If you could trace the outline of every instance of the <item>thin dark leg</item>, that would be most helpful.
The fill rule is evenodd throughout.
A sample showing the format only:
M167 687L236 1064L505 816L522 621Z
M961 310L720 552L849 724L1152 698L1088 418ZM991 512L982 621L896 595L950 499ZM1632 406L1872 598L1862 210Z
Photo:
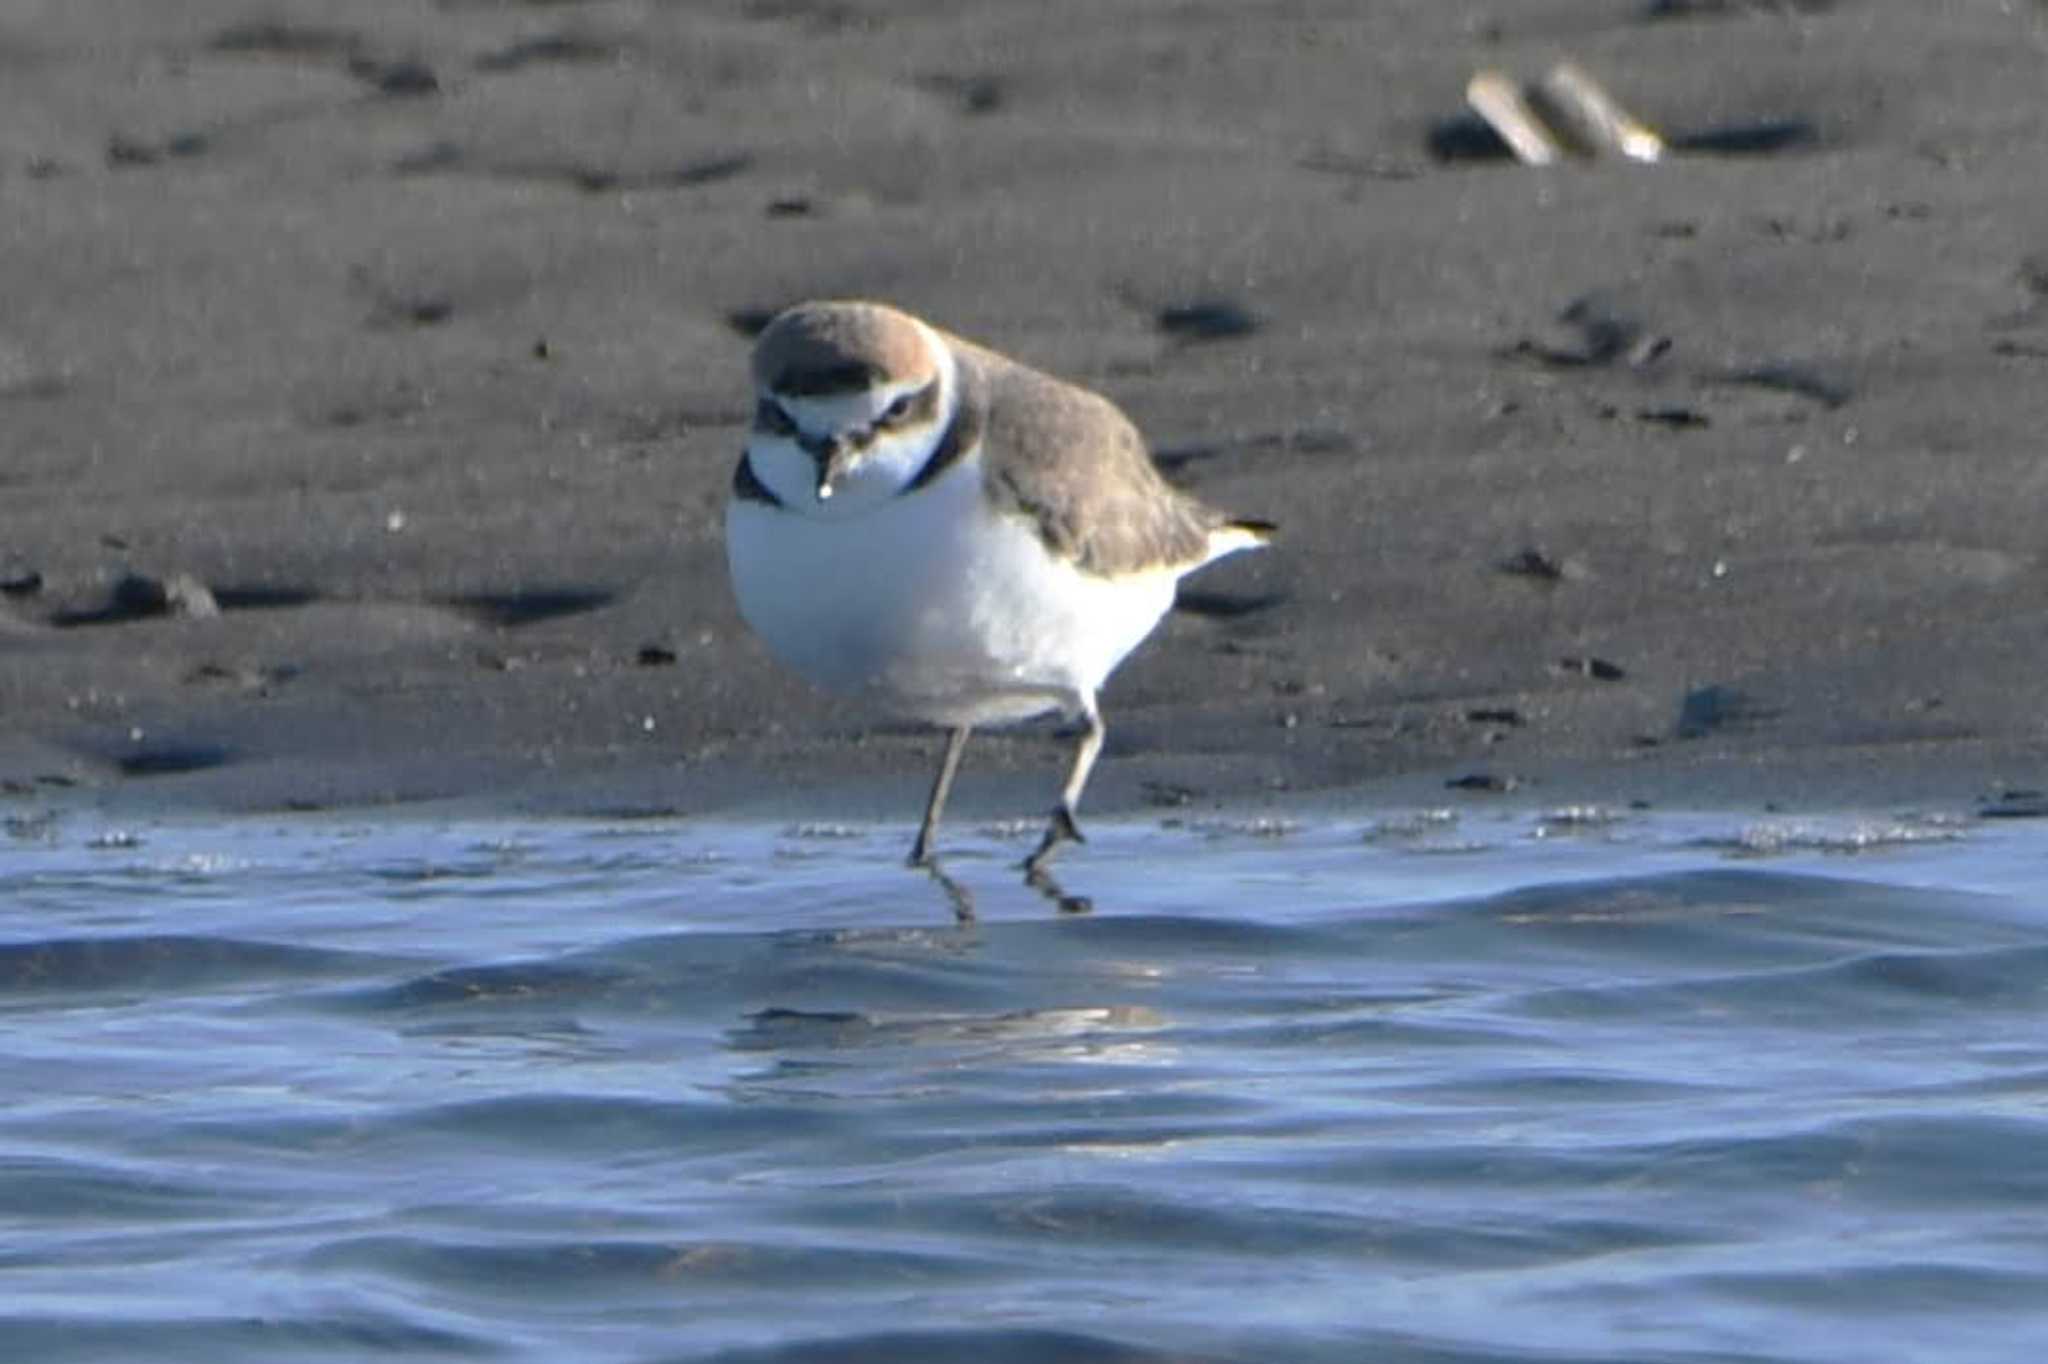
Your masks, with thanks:
M1087 897L1069 894L1046 868L1040 866L1026 871L1025 884L1041 894L1061 912L1068 914L1086 914L1093 910L1093 901Z
M1074 759L1058 804L1051 813L1046 831L1035 851L1024 863L1027 879L1044 876L1046 866L1058 848L1066 842L1086 842L1075 821L1075 812L1093 766L1102 748L1106 731L1093 699L1089 696L1085 703L1084 715L1085 727L1076 748Z
M973 896L966 886L955 879L944 870L937 858L933 857L922 864L923 869L944 892L955 914L956 922L963 924L973 922L976 917Z
M930 866L933 860L933 845L937 828L971 730L969 726L961 725L950 730L941 763L932 787L919 831L909 857L909 864L913 866Z

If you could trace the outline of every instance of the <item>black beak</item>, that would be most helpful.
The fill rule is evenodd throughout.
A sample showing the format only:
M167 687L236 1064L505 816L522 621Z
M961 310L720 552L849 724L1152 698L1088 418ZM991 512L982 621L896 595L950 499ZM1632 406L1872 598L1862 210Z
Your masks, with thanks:
M815 494L820 502L833 496L835 482L846 473L852 451L851 443L837 434L821 437L799 437L799 443L816 464L817 478Z

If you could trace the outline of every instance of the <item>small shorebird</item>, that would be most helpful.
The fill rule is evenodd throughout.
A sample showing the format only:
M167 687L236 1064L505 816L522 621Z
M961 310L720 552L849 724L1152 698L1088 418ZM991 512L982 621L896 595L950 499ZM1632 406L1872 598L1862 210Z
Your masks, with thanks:
M1070 770L1043 836L1024 866L1035 879L1063 841L1081 839L1074 814L1105 735L1096 695L1113 668L1147 636L1171 605L1178 579L1221 556L1266 543L1271 525L1229 517L1164 482L1133 425L1111 402L874 301L806 302L778 314L758 337L751 364L758 405L735 475L726 520L729 567L741 615L780 661L817 686L950 731L909 861L932 868L936 829L971 729L1061 712L1083 725Z

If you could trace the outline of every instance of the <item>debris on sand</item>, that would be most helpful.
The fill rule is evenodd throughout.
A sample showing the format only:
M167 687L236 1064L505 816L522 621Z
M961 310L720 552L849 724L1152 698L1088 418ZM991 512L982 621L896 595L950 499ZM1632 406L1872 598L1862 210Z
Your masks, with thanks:
M1650 164L1663 158L1667 146L1662 136L1628 111L1582 67L1568 61L1555 65L1535 87L1525 87L1508 74L1496 69L1479 70L1467 85L1466 100L1523 164L1537 167L1556 164L1570 155L1589 157L1612 155Z

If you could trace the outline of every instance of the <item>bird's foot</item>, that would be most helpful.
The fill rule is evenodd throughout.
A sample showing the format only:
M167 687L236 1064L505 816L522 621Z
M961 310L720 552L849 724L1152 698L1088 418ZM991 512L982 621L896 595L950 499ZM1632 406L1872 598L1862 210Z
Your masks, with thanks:
M1089 897L1068 894L1049 871L1042 866L1027 869L1024 880L1027 885L1050 901L1060 913L1077 915L1091 913L1094 907L1093 902Z
M964 924L976 920L976 915L973 896L966 886L946 872L935 857L928 855L921 861L913 857L909 864L911 868L924 871L943 891L952 907L957 922Z
M1060 847L1067 842L1087 842L1086 838L1077 826L1071 809L1063 803L1053 810L1043 837L1035 850L1023 863L1027 881L1043 874L1050 861Z

